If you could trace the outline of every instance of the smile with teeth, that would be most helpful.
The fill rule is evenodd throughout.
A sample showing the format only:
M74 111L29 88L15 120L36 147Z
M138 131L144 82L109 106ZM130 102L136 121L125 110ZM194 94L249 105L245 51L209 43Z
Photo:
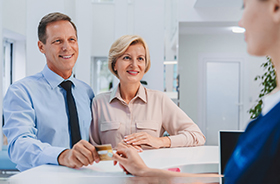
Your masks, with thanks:
M70 55L66 55L64 56L60 55L58 56L64 59L70 59L73 55L74 54Z
M132 71L131 70L127 71L128 73L132 75L136 75L140 72L136 71Z

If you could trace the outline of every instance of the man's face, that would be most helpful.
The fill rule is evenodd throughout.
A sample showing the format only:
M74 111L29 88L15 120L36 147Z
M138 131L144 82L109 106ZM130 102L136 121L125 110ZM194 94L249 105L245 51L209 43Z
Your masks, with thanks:
M46 30L47 39L45 44L38 40L38 46L40 50L46 57L48 67L53 71L65 79L69 78L72 74L72 70L76 62L78 55L79 50L78 45L76 33L74 28L70 22L65 20L53 22L47 25Z

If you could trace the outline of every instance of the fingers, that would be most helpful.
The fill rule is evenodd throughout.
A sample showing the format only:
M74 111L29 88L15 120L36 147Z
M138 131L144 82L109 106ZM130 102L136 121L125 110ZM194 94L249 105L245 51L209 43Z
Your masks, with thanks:
M126 136L125 137L124 141L125 143L133 145L133 146L148 145L152 147L153 147L154 141L153 141L151 136L145 132L139 132L141 133L136 133ZM139 150L140 152L143 150Z
M134 147L137 151L138 152L143 152L143 150L140 145L133 145L133 149Z
M126 159L119 155L121 155L125 156L125 154L121 154L122 152L122 151L115 153L111 155L107 155L110 156L111 156L114 161L116 161L116 163L119 162L119 166L121 164L122 165L126 164ZM116 165L115 163L114 165Z
M128 144L131 144L136 141L147 138L146 132L139 132L141 133L136 133L129 135L125 136L124 142Z
M67 149L65 150L61 153L60 154L58 157L58 162L61 166L62 165L72 168L77 168L82 167L82 164L78 159L76 155L79 154L75 152L77 151L71 149Z
M94 161L98 163L99 161L99 157L96 150L94 146L87 141L83 140L81 140L73 146L73 150L77 151L77 157L81 162L84 165L88 165L93 163Z

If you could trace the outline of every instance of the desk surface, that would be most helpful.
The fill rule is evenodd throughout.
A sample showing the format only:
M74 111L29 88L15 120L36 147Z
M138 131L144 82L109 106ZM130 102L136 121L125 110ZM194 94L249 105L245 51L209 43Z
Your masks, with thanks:
M24 171L9 178L8 182L17 184L26 183L27 180L29 184L37 183L43 184L56 183L97 183L137 183L137 181L142 182L146 180L146 178L134 177L130 175L126 175L119 166L113 166L113 161L105 161L95 164L79 169L73 169L61 166L51 165L44 165ZM164 169L177 167L181 169L181 172L190 172L194 173L201 172L218 172L219 154L218 146L201 146L197 147L171 148L152 150L146 150L139 154L149 167ZM148 181L154 180L154 183L162 183L162 179L164 183L171 181L161 178L148 178ZM201 181L206 180L210 182L216 182L217 180L203 178L198 180ZM176 181L183 182L177 178ZM188 181L193 181L193 179L188 179Z

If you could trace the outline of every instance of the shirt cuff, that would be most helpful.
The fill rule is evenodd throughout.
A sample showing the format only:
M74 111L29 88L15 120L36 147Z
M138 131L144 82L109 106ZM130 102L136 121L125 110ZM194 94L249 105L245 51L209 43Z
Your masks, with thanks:
M42 152L40 157L41 163L42 164L48 164L59 165L58 161L58 157L61 153L63 151L68 148L58 147L48 146L50 147L45 148L43 152Z
M180 134L178 135L169 136L170 141L171 139L171 144L170 148L177 147L189 146L188 145L187 141L188 143L188 141L185 135Z

